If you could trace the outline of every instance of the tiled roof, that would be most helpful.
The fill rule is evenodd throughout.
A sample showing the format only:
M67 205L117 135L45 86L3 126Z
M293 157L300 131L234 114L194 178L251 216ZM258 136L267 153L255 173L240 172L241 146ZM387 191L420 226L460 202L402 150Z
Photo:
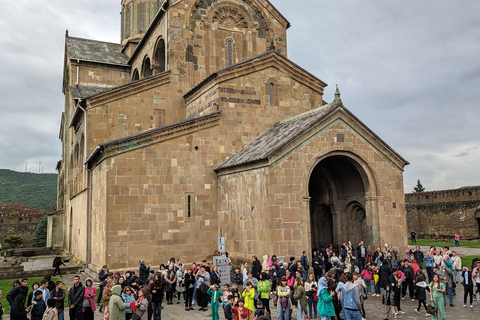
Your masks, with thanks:
M40 211L27 206L19 203L16 203L12 205L1 205L0 210L0 214L10 214L11 212L18 211L20 215L21 214L34 215L43 215L44 213Z
M317 123L329 113L340 105L338 104L328 104L277 123L265 133L220 165L215 170L223 169L266 159L275 153L287 144L309 129Z
M74 99L84 99L88 97L108 91L112 89L114 87L106 87L86 86L80 86L76 85L74 86L70 86L70 88L72 95Z
M128 58L122 51L123 48L121 44L111 43L92 40L72 37L66 37L66 48L69 58L75 60L91 61L100 63L120 65L128 65Z

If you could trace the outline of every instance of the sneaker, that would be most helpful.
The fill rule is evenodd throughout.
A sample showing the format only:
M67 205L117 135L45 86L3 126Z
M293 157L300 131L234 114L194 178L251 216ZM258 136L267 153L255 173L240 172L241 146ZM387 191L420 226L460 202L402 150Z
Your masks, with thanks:
M185 311L190 311L190 308L185 308Z
M450 304L450 307L454 307L454 305L452 304Z
M405 312L400 310L399 309L398 314L402 315L406 313Z
M473 308L473 305L470 305L470 308Z
M425 316L427 317L432 316L430 314L426 313Z
M192 302L192 305L195 305L196 303L196 301L194 299Z
M411 299L412 302L416 301L414 300L416 299Z
M404 300L405 300L405 297L403 295L401 299Z
M419 309L418 311L416 308L414 309L416 313L419 313Z
M464 307L466 307L465 303L463 306Z

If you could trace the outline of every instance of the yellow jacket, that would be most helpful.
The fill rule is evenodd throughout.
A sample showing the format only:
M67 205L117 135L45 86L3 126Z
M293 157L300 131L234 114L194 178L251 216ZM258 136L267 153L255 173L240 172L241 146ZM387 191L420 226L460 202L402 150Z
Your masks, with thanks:
M245 303L244 301L244 305L248 310L253 311L254 311L254 305L255 289L253 288L251 288L249 292L248 290L248 294L246 290L242 293L242 297L244 297Z

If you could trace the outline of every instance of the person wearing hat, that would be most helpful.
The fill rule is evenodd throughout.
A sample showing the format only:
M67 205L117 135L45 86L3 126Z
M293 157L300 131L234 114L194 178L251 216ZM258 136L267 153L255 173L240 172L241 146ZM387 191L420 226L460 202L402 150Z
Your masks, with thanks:
M219 315L218 311L219 303L221 302L221 298L223 294L223 292L218 290L218 285L216 284L212 284L214 285L211 285L207 292L211 299L210 305L211 305L212 316L212 320L219 320Z

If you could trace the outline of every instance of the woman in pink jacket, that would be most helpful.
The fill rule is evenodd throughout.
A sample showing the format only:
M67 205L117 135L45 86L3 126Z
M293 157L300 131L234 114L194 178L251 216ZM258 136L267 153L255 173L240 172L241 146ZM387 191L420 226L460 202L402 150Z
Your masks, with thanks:
M83 303L82 311L83 313L83 320L94 320L94 313L96 309L95 302L95 298L97 294L96 288L94 287L93 286L93 281L91 278L87 278L85 282L85 289Z

